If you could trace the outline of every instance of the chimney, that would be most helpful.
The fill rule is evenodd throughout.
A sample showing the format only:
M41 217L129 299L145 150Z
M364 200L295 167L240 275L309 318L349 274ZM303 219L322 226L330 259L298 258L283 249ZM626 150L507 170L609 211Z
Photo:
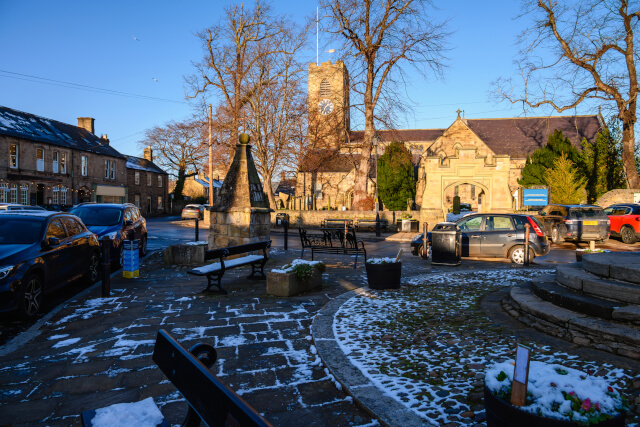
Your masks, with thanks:
M153 162L152 148L149 146L148 147L144 149L144 158L149 161L152 162Z
M90 117L78 117L78 127L82 128L88 131L93 134L95 133L94 122L95 119Z
M285 173L286 172L282 171L281 170L280 179L281 182L285 180Z

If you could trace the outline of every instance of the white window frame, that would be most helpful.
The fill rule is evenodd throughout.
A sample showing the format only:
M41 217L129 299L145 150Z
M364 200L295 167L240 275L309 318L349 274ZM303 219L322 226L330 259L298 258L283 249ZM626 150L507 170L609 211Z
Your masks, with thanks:
M158 187L161 188L163 187L163 183L162 176L160 175L158 175Z
M147 172L146 174L147 178L147 186L151 186L152 184L152 180L151 173Z
M59 202L59 188L58 186L54 186L52 190L53 190L53 194L52 201L53 204L58 204Z
M8 199L9 187L8 183L0 183L0 203L7 203Z
M15 169L19 168L19 145L17 144L9 144L9 167L13 169ZM13 147L16 153L12 154L11 155L11 151Z
M162 196L158 196L158 209L161 210L163 209L163 198Z
M27 184L21 184L20 187L20 203L23 205L29 205L28 195L29 185Z
M45 152L44 148L37 148L36 151L36 170L39 171L44 171L45 169L44 160ZM39 158L40 154L43 157Z
M8 203L11 203L16 204L17 202L17 184L10 184L9 189L9 199Z
M87 176L88 167L88 163L87 156L83 155L81 157L81 175L83 176Z
M109 160L105 160L105 179L109 179L109 170L110 162Z
M52 162L52 172L57 174L58 172L59 174L59 152L57 151L53 151Z
M116 163L115 161L111 161L111 179L114 180L116 179Z
M67 189L65 186L61 186L60 189L60 204L62 205L66 205L67 203Z
M136 207L140 208L140 194L135 194L134 197L134 203Z
M140 172L138 171L136 171L134 175L134 181L135 185L139 185L140 183Z
M66 154L65 152L61 152L60 155L60 173L62 174L66 174Z

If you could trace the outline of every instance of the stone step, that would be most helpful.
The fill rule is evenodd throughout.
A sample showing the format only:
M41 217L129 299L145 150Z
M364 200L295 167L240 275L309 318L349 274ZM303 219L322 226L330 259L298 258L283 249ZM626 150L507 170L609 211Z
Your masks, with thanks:
M613 252L609 253L587 254L582 257L582 268L588 272L604 278L609 278L636 284L640 284L640 252Z
M620 307L620 303L588 295L578 291L574 291L558 284L552 277L546 276L532 279L532 290L535 295L545 301L550 302L555 305L576 312L608 320L612 319L614 310Z
M579 263L558 265L557 269L556 280L561 286L585 293L597 297L617 301L624 304L640 304L640 285L619 280L607 279L582 269ZM593 254L595 258L606 254ZM582 267L586 261L583 260Z

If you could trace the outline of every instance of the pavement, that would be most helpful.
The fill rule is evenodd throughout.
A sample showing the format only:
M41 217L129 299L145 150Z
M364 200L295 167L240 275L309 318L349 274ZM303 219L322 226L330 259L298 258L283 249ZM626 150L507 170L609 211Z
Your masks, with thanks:
M35 425L68 426L80 425L79 415L86 410L152 397L171 424L181 424L186 413L186 403L151 360L155 336L160 328L166 329L187 348L199 342L211 343L218 351L218 361L212 371L276 426L328 426L419 425L428 423L368 379L368 375L359 374L337 342L330 322L335 312L366 286L366 275L362 263L354 270L352 258L329 255L318 257L328 265L322 289L286 299L265 294L265 282L245 280L251 268L229 270L223 280L228 296L217 296L201 293L207 283L204 278L186 275L187 266L164 266L160 252L150 254L141 264L140 279L124 279L117 272L111 283L111 296L103 299L99 282L53 310L24 333L0 347L0 425ZM578 353L591 360L603 360L640 378L640 366L635 362L546 337L516 322L500 310L496 288L478 294L478 309L469 315L488 315L491 323L506 324L510 334L538 338L554 351ZM504 262L466 261L459 267L431 267L430 263L408 254L408 243L379 240L366 235L367 256L394 256L403 247L403 280L433 274L465 273L471 275L488 268L518 271L524 268ZM470 391L458 398L469 410L448 413L446 420L433 423L449 425L484 425L483 411L477 400L478 380L473 376ZM279 233L274 233L274 245L267 268L278 268L301 255L297 249L283 250ZM630 397L640 403L640 380ZM534 270L550 267L545 262L529 267ZM362 390L371 392L367 401Z

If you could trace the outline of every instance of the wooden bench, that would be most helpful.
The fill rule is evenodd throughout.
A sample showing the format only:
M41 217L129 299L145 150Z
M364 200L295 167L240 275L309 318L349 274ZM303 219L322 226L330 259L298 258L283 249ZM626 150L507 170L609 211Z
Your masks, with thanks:
M205 251L205 261L216 259L219 261L199 267L188 271L187 273L200 276L207 276L208 284L204 292L208 292L220 294L227 294L226 290L222 288L221 280L226 270L247 265L252 265L252 273L246 278L251 279L266 279L266 275L264 272L264 265L268 260L267 249L270 248L271 241L263 241L234 246ZM229 256L247 253L262 250L262 255L253 255L249 254L243 257L225 260ZM217 279L217 284L218 290L211 290L212 283L212 278ZM256 272L260 274L260 277L255 277Z
M322 228L343 228L345 227L345 223L346 221L348 227L352 227L353 225L353 220L349 219L336 219L328 218L322 220L321 225Z
M162 329L158 332L152 358L155 363L183 396L189 405L188 412L182 426L198 426L202 420L210 427L239 426L255 426L268 427L272 425L258 413L229 387L213 374L210 369L217 359L217 352L210 344L196 344L189 351L179 343L165 330ZM82 422L85 427L93 426L92 421L97 411L87 411L82 413ZM159 426L170 426L165 418Z
M355 254L354 268L357 267L358 254L362 253L366 263L366 252L363 240L357 240L354 227L344 227L341 229L323 228L314 233L310 233L305 229L299 227L299 232L301 240L302 248L301 258L303 258L305 249L311 249L312 257L313 261L315 253L324 253L346 255L350 255Z
M375 230L376 226L376 219L357 219L355 223L355 228L359 231L364 228L368 228L373 229ZM386 231L388 226L388 221L385 219L380 219L379 221L381 229Z

